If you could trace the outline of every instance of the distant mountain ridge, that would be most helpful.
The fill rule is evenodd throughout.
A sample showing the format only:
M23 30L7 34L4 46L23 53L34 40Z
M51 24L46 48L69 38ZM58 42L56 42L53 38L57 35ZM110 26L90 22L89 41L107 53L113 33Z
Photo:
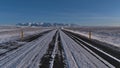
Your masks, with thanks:
M15 25L20 26L41 26L45 27L56 26L78 26L75 24L70 24L58 23L46 23L40 22L42 23L19 23Z

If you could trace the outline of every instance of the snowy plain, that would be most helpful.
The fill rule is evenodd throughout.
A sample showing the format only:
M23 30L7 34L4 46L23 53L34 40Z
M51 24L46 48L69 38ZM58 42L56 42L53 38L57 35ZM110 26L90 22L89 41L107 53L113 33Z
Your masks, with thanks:
M44 31L51 30L47 28L45 28L31 27L0 27L0 43L8 42L9 41L13 41L17 39L20 39L21 35L21 31L23 31L24 37L30 35L36 34Z
M0 54L4 53L10 50L11 49L18 47L26 43L27 42L16 41L21 39L21 29L23 32L23 37L28 37L29 36L38 34L43 32L46 31L50 30L50 28L48 29L49 28L35 27L12 27L14 26L9 27L5 26L6 27L1 26L3 27L0 26Z
M52 40L53 37L56 31L56 30L53 31L47 34L40 37L34 41L29 42L25 44L25 45L18 48L17 49L10 52L7 52L5 55L1 56L0 57L0 68L28 68L26 67L31 68L39 68L39 63L41 60L42 56L46 53L49 46L49 44ZM106 68L108 67L104 64L102 62L92 55L90 53L80 46L73 40L63 32L61 31L60 30L60 35L63 48L65 52L65 57L66 63L68 67L69 68L81 68L79 67L84 68ZM9 40L6 40L4 41L15 40L15 38L19 38L20 36L20 31L21 29L24 30L24 34L25 36L38 33L44 31L48 30L51 28L47 29L47 28L45 29L33 27L31 28L32 27L27 28L26 27L22 28L10 31L8 29L6 33L6 31L2 31L1 33L1 38L1 39L5 39L9 38ZM68 30L72 32L81 33L79 31L78 31ZM84 33L82 33L81 34L88 36L86 30L86 34ZM112 68L115 68L113 67L109 66ZM4 37L2 37L2 36L6 36ZM6 50L1 50L4 51ZM54 49L55 51L55 48Z
M85 37L89 37L89 32L93 33L92 34L92 39L94 39L107 43L115 46L120 47L120 27L76 27L78 28L74 27L76 28L67 28L66 30L79 34L85 36Z

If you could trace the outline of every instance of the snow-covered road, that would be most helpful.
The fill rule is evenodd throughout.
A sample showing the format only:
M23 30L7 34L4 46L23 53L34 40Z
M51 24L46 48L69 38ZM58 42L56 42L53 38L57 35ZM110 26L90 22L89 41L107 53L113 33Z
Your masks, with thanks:
M35 66L36 68L39 67L39 61L41 60L37 60L38 63L37 63L34 61L32 60L39 59L43 56L47 49L50 41L52 40L52 38L54 35L56 31L53 31L51 32L46 35L42 37L41 37L38 39L23 46L12 52L11 53L4 56L0 58L0 68L26 68L30 66L31 67L30 65L35 62Z
M79 41L72 38L72 34L70 38L70 36L65 31L60 29L55 29L57 30L53 30L47 33L46 33L38 38L29 42L28 42L22 46L16 49L11 52L9 52L5 55L1 55L0 58L0 68L38 68L43 67L56 68L62 68L59 66L63 66L65 68L115 68L115 66L114 66L110 63L95 52L93 51L85 45ZM91 45L86 41L82 41L90 46L97 49L98 48ZM119 59L118 62L120 62ZM60 64L62 65L59 65Z
M63 42L62 46L63 45L66 56L67 61L68 63L68 67L71 68L109 68L109 66L110 65L107 65L102 62L97 58L94 56L89 52L79 45L73 40L64 33L62 31L61 34L62 44ZM110 66L112 68L113 68L111 65Z

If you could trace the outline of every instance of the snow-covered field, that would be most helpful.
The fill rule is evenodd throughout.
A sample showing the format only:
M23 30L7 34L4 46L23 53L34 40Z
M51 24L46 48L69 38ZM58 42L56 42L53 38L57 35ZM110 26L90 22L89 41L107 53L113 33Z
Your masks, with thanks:
M100 41L114 45L118 47L120 47L120 27L79 27L75 28L69 28L67 29L73 32L78 33L84 36L89 37L89 31L93 32L92 33L92 39L96 39Z
M21 39L21 31L23 31L23 37L26 38L31 36L36 35L43 32L50 30L50 27L48 30L48 28L34 27L10 27L4 26L6 27L1 26L3 27L0 26L0 54L4 53L11 50L15 48L17 48L22 45L26 44L28 42L23 41L25 42L21 41L23 42L19 41L17 41Z
M26 36L31 34L34 35L37 33L41 32L44 34L36 37L35 40L28 42L25 41L25 44L19 43L24 41L7 43L5 44L1 43L0 45L4 45L2 46L0 46L1 47L0 52L1 52L0 57L0 68L112 68L116 67L114 66L106 60L100 57L100 55L96 55L99 53L94 53L93 51L86 47L88 45L87 40L84 45L83 43L79 42L79 44L74 40L78 40L74 38L74 39L69 36L61 30L55 29L57 30L53 30L47 33L44 33L44 31L47 31L52 28L48 28L50 29L46 28L46 29L44 28L28 27L24 27L24 28L17 29L12 31L11 30L6 32L2 31L1 34L1 39L2 38L6 38L5 37L2 37L2 35L6 35L9 40L11 40L16 36L16 38L20 37L16 35L18 33L18 35L21 29L24 30L24 35ZM9 34L11 35L8 37ZM13 42L15 40L14 38ZM5 40L5 41L9 41L7 40ZM92 46L92 47L96 48L93 46ZM90 46L93 44L89 45ZM85 33L84 35L86 35ZM32 37L31 39L33 39ZM114 56L113 58L115 58ZM108 56L107 57L108 59Z
M21 35L21 31L23 31L24 37L30 35L36 34L44 31L51 30L47 28L42 28L38 27L40 28L36 27L10 27L4 26L6 27L1 26L3 27L0 27L0 43L1 43L13 40L20 39Z

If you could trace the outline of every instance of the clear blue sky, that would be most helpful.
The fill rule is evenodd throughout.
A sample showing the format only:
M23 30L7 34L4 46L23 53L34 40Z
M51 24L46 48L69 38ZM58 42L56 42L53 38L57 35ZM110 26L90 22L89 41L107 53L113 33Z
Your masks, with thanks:
M0 0L0 24L12 24L28 22L40 22L38 21L47 22L55 22L62 23L76 23L82 25L101 25L115 25L120 26L120 0Z

